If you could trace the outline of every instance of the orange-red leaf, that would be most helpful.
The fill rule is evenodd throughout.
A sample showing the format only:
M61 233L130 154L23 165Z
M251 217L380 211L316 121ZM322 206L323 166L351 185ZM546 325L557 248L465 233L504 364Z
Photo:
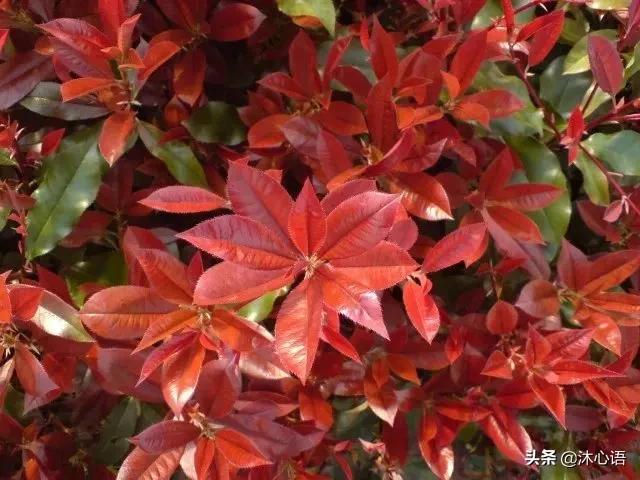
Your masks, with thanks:
M153 209L173 213L195 213L212 211L224 207L226 203L225 199L209 191L199 187L178 185L160 188L156 190L148 196L139 201L139 203Z
M478 251L483 241L486 231L484 224L478 223L460 227L440 240L429 250L425 256L423 264L423 268L427 273L438 271L453 265L459 262L464 261L467 266L474 262L479 258Z
M616 95L623 86L624 76L624 68L615 44L605 37L598 35L589 35L587 39L587 49L590 66L596 81L602 90L612 95Z
M294 289L287 297L280 308L277 318L275 332L276 350L284 366L296 375L304 384L313 364L319 341L322 318L322 291L319 281L314 278L306 280Z
M253 6L243 3L231 3L223 6L215 10L210 20L211 31L210 36L213 40L228 42L241 40L249 37L257 30L266 17L262 12Z
M130 109L125 111L119 111L114 113L106 119L102 127L98 143L99 149L102 155L111 167L123 154L130 141L130 138L135 129L135 113Z

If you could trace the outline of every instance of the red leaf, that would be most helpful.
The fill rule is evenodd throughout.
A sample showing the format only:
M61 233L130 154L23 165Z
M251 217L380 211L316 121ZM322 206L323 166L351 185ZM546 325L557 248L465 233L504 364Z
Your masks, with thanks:
M325 240L327 227L326 218L311 182L307 179L290 213L288 224L289 234L293 242L298 248L303 255L308 256L317 252L322 246Z
M415 135L413 129L407 129L402 135L384 156L380 161L367 167L363 174L371 177L381 175L394 169L394 167L408 156L414 146Z
M514 238L523 242L538 244L544 244L544 240L539 228L535 222L525 215L513 209L497 205L486 207L486 211L497 224Z
M433 340L438 332L440 325L440 315L437 307L431 296L424 292L423 287L410 280L408 280L403 289L403 300L409 319L420 335L430 344Z
M464 260L466 267L478 259L478 250L481 245L487 230L483 224L479 223L461 227L449 234L439 241L429 250L425 256L423 264L423 268L427 273L438 271L453 265Z
M315 277L305 281L298 286L287 296L278 313L275 332L276 351L284 366L296 375L304 384L313 364L318 346L322 319L322 293L319 281Z
M180 51L180 47L171 41L160 41L151 44L143 60L145 68L140 73L138 78L141 83L144 83L152 74L172 57Z
M347 50L350 44L352 37L350 36L346 36L336 40L332 45L328 52L324 67L322 81L324 90L328 89L330 83L334 76L335 71L339 64L344 54Z
M248 437L232 429L226 428L216 432L215 437L216 448L220 451L229 462L239 468L252 468L264 465L268 465L273 462L267 459Z
M424 172L409 173L396 173L390 179L390 191L396 193L400 193L402 197L402 204L410 213L420 218L431 221L448 220L452 219L450 202L446 191L440 182L430 175Z
M492 440L501 453L506 457L515 462L525 465L525 454L533 449L532 441L524 428L513 414L508 412L495 403L492 407L494 413L479 422L483 430Z
M556 10L549 14L536 18L524 26L517 35L517 42L534 37L530 40L528 61L530 67L534 66L543 61L551 50L556 44L562 30L564 22L564 11L560 10Z
M201 411L205 412L209 418L221 418L232 412L242 390L242 377L238 365L235 353L211 361L205 364L200 375L199 380L194 399L198 404Z
M587 39L587 49L590 66L596 81L602 90L612 95L616 95L623 86L624 76L624 68L615 44L605 37L598 35L589 35Z
M392 82L388 77L384 77L371 88L366 98L367 110L365 116L372 142L380 151L386 152L394 145L398 138L399 134L396 115L395 106L392 100Z
M191 398L195 390L198 380L206 352L199 341L195 340L189 348L185 348L170 358L163 364L162 373L162 392L166 402L176 416L180 415L184 406Z
M451 113L456 119L468 122L474 121L488 129L490 128L489 123L491 119L490 113L483 105L476 103L462 101L456 104Z
M323 282L323 297L326 304L339 313L344 315L353 321L375 332L385 338L389 337L382 315L380 300L374 292L368 292L362 293L361 289L333 280L330 272L325 276L329 279Z
M327 238L319 255L328 260L352 257L361 253L375 246L387 236L391 230L399 202L398 196L375 192L365 192L349 198L334 209L327 217Z
M581 383L588 380L592 380L600 378L615 377L622 376L618 373L604 368L592 363L579 360L560 359L550 364L548 372L545 372L544 377L549 383L560 385L572 385Z
M321 204L325 213L328 214L332 212L338 206L349 198L353 197L361 193L368 192L376 190L376 184L374 180L362 179L357 179L343 184L332 190L322 199Z
M505 25L507 29L509 36L512 34L515 23L515 14L512 2L511 0L501 0L501 4L505 19Z
M357 363L362 364L362 361L355 347L339 332L325 325L323 325L321 329L320 336L321 339L343 355L351 359Z
M552 350L553 347L549 341L530 325L529 324L528 336L526 344L525 355L527 365L530 367L542 365Z
M32 319L36 313L43 297L43 288L19 284L13 284L8 286L11 305L11 311L15 318L25 321Z
M301 101L307 101L307 96L302 86L295 80L285 73L280 72L276 72L267 75L258 81L259 84L275 92L281 93L294 100Z
M26 346L18 342L15 347L15 370L21 385L26 394L24 405L24 413L47 403L60 395L61 389L51 378L37 358L32 354Z
M92 25L82 20L67 18L60 18L38 26L54 38L54 46L58 55L63 55L64 62L67 68L84 77L95 77L112 78L113 74L107 61L108 57L102 50L111 46L111 43L105 34ZM65 57L69 57L70 63L67 63Z
M138 202L152 209L174 213L195 213L212 211L224 207L226 203L225 199L203 188L179 185L166 187L156 190L148 196Z
M318 390L309 388L304 388L299 390L298 398L300 409L300 418L304 421L313 421L318 428L329 431L333 423L333 412L332 405L326 400L322 396Z
M447 445L441 445L435 438L438 432L438 426L432 424L435 422L427 421L423 415L423 420L420 427L418 442L421 453L430 470L442 480L447 480L451 479L454 468L454 454L452 448Z
M60 91L63 101L68 101L107 89L114 85L114 81L109 78L87 77L70 80L61 85Z
M485 108L491 119L508 116L522 109L524 105L520 98L508 91L504 90L487 90L469 95L460 100L459 106L468 102L478 104Z
M295 260L295 253L282 243L277 236L266 227L250 218L237 215L225 215L200 223L195 227L176 236L213 255L241 266L263 270L275 270L285 268L292 265Z
M405 278L410 273L416 269L417 265L409 254L393 243L382 241L372 248L359 255L342 259L331 260L332 271L334 278L338 278L342 281L361 286L368 290L382 290L391 287Z
M114 113L106 119L102 127L98 143L101 154L109 164L111 166L122 156L130 140L131 135L135 129L135 114L132 110L128 110Z
M198 305L205 305L235 303L252 300L270 291L275 290L293 281L294 276L297 272L289 268L277 270L255 270L247 268L228 262L223 262L207 270L198 281L194 294L194 303Z
M211 328L216 336L234 350L238 352L250 352L259 344L264 344L266 339L270 343L273 337L267 330L254 322L241 317L230 311L222 309L215 309L211 319Z
M530 386L538 399L562 426L565 427L565 406L566 400L563 391L559 386L554 385L539 377L532 375L529 379Z
M321 80L317 68L317 58L315 45L311 38L301 28L289 47L289 68L295 82L300 85L304 94L307 98L311 98L321 91Z
M350 136L362 134L368 131L367 125L365 121L364 116L358 107L349 103L341 101L332 101L327 110L320 110L314 117L323 127L337 135L343 135Z
M153 350L153 351L145 360L141 370L137 385L141 384L148 377L171 356L194 342L195 338L198 334L196 331L191 331L172 338L163 344Z
M33 50L25 53L19 53L0 65L0 110L5 110L12 106L19 101L31 91L39 82L48 77L53 73L53 69L51 61L49 57L41 55Z
M176 306L166 301L147 288L135 286L118 286L105 289L91 296L81 309L80 316L83 323L94 332L102 337L121 340L139 338L153 322L157 322L162 317L171 316L176 310Z
M142 267L153 291L165 299L178 305L188 305L192 303L193 289L193 285L189 282L186 267L177 259L172 255L161 250L151 249L140 249L136 256Z
M399 399L391 383L387 382L380 385L369 374L365 377L363 385L365 397L372 411L382 420L390 425L393 425L395 417L398 411L399 405Z
M321 128L315 120L304 116L294 116L281 127L283 133L286 139L293 148L303 155L316 156L318 149L317 144L317 138L320 136Z
M228 42L241 40L249 37L257 30L266 17L262 12L251 5L240 3L231 3L223 6L215 10L209 22L211 29L210 37L215 40Z
M140 448L135 448L126 458L118 471L117 480L151 480L166 479L170 478L177 468L185 448L181 447L164 452L160 455L149 454Z
M542 184L515 184L506 186L499 191L491 194L491 200L499 202L506 207L524 211L534 211L549 206L564 192L560 189L552 185Z
M514 238L505 230L483 209L481 212L484 222L488 231L494 239L496 246L502 254L506 257L517 259L522 261L522 268L535 278L548 278L550 274L550 269L542 249L540 245L524 243Z
M546 336L547 341L551 344L552 349L548 357L549 361L559 358L581 358L588 350L591 340L594 335L594 329L583 328L585 329L563 329Z
M213 439L209 439L205 437L198 438L196 445L196 450L194 456L194 464L197 475L197 480L207 480L210 469L214 461L215 451L215 443Z
M477 73L484 59L487 46L487 30L480 30L482 31L472 33L459 47L451 63L450 73L458 79L460 86L460 92L464 93L471 84Z
M270 176L259 170L237 163L232 163L230 167L227 185L228 193L233 209L236 213L250 218L261 223L278 235L286 245L291 245L288 233L288 219L292 204L290 196L280 184Z
M274 114L266 117L253 124L249 130L247 138L249 145L253 148L271 148L281 146L286 140L281 128L291 117L285 114Z
M540 319L558 313L560 306L557 290L550 282L541 279L537 279L526 284L521 291L517 301L516 306L530 315Z
M200 434L200 430L192 424L182 421L169 420L154 424L149 427L131 439L131 442L148 453L155 454L160 454L173 449L184 445L196 439Z
M628 250L623 250L601 256L588 267L587 275L588 281L584 282L578 291L583 295L587 295L599 291L607 290L618 285L634 273L640 266L640 255L638 251Z
M0 324L4 324L11 323L12 317L12 313L11 300L9 294L9 292L6 287L6 281L12 271L6 271L0 275Z
M126 20L126 14L124 4L124 0L98 0L98 10L104 31L114 45L117 40L118 34L121 24Z
M377 78L381 79L386 76L391 83L395 82L398 72L398 61L393 40L390 34L383 29L376 15L374 16L373 25L370 43L371 64L375 73Z
M484 375L508 380L513 378L513 374L510 362L503 352L496 350L492 352L483 368L481 374Z
M517 324L518 316L516 309L509 303L499 299L491 308L487 314L486 322L488 330L495 335L500 335L509 333L513 331Z

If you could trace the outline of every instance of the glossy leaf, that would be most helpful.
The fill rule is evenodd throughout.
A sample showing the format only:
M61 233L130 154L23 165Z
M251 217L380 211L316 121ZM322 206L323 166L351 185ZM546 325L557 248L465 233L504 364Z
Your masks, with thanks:
M138 121L138 131L140 138L152 155L163 161L173 176L181 183L186 185L203 187L207 186L203 169L189 146L182 142L175 140L162 143L161 140L162 132L151 124L142 121Z
M29 234L27 242L26 253L29 258L34 258L52 250L58 242L72 231L72 227L82 213L95 200L105 163L98 150L96 128L88 128L65 138L55 154L49 157L45 165L45 179L33 195L36 200L36 206L29 212L27 228Z

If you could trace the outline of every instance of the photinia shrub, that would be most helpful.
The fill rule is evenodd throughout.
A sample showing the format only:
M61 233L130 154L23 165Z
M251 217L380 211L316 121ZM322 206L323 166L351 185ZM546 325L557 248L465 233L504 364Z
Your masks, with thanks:
M640 127L640 1L365 0L0 0L0 479L95 480L530 479L640 479ZM559 462L568 451L583 461Z

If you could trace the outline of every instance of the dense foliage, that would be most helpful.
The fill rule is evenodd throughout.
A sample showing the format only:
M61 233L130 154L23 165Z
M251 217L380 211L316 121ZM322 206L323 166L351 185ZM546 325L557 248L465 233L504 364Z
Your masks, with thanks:
M428 479L514 478L631 480L639 478L640 319L640 1L385 0L0 0L0 478L29 480ZM625 464L527 465L528 451L626 451Z

